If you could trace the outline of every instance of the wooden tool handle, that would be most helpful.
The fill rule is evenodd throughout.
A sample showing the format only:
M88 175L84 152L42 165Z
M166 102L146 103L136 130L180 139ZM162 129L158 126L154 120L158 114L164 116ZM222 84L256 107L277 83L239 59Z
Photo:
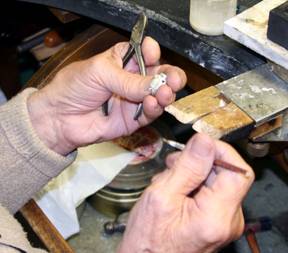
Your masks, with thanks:
M250 231L249 230L246 234L246 239L248 243L252 253L261 253L256 237L254 232Z
M70 246L43 212L34 200L30 200L21 210L21 212L24 217L30 225L34 231L44 244L50 253L74 253L73 249Z

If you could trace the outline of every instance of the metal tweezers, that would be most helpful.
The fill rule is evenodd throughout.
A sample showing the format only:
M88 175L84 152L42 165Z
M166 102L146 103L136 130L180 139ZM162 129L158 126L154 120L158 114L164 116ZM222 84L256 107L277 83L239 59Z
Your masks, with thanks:
M129 43L129 48L127 52L123 58L123 67L125 67L128 63L135 53L136 59L138 63L139 67L140 74L143 76L146 76L146 71L145 64L142 53L141 46L142 42L144 38L145 31L148 23L148 19L144 13L141 13L138 18L136 23L133 28L132 31ZM142 103L138 105L138 107L134 116L134 120L139 120L137 119L141 116L143 109L143 105ZM108 115L108 101L103 104L103 111L106 116Z

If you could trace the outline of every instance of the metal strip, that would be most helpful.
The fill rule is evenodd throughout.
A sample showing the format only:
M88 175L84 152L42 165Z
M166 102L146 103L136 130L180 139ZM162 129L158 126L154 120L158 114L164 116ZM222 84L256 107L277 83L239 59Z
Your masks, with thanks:
M273 72L273 67L268 64L259 67L253 70L216 85L217 88L229 99L233 102L252 118L258 126L276 117L288 108L288 83L286 82Z

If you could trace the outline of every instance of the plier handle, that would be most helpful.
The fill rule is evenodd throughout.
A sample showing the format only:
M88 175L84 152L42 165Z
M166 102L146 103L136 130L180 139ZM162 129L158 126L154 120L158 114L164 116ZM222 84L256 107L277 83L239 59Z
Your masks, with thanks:
M148 23L148 19L146 15L142 12L138 17L137 21L132 30L130 39L129 43L129 47L127 52L123 58L122 60L123 62L123 67L125 67L133 56L135 54L137 62L139 66L139 71L142 76L146 76L146 69L144 59L142 53L141 45L143 41L145 33L146 28ZM143 104L141 103L138 107L136 112L134 116L134 120L139 120L137 119L141 116L143 109ZM108 115L108 102L103 103L103 111L105 115Z

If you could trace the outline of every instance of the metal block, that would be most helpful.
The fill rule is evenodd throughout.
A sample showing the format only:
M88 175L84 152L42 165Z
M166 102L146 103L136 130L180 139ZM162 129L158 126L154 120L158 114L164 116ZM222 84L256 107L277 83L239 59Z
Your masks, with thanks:
M288 83L286 82L273 72L273 67L268 64L266 64L243 74L221 83L216 86L225 96L233 102L246 113L255 121L255 126L258 126L276 117L288 108Z

